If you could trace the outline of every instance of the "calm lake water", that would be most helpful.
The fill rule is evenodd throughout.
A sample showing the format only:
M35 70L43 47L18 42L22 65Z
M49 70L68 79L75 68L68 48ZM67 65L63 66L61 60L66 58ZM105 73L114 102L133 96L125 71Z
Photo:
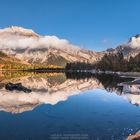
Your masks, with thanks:
M126 87L120 86L119 88L118 84L123 82L132 81L132 79L120 78L116 76L102 75L80 74L47 73L1 73L0 76L0 140L70 140L124 140L130 135L134 134L140 130L140 94L134 91L130 93L126 92ZM9 83L14 84L21 83L21 85L11 87L6 85Z

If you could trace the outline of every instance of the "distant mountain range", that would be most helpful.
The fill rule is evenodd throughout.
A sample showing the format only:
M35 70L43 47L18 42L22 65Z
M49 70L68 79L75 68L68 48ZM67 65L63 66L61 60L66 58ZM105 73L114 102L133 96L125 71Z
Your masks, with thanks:
M13 56L25 62L32 64L53 65L57 65L64 66L68 62L74 62L76 61L93 63L95 62L103 56L103 53L100 53L83 49L82 49L75 45L70 44L67 40L63 39L59 39L58 37L54 36L42 36L35 33L34 31L20 27L14 27L16 26L8 28L2 29L0 31L0 50L8 55Z
M135 36L130 38L126 44L122 44L118 46L114 49L110 48L112 49L107 49L107 52L112 52L117 53L118 52L122 52L125 58L130 58L130 56L134 57L138 54L140 53L140 35L138 34Z
M2 29L0 29L0 52L4 54L5 53L7 57L7 59L1 57L0 55L0 60L6 59L3 61L10 63L11 64L18 62L19 65L22 64L29 66L33 64L35 64L43 66L53 65L62 66L64 67L68 62L81 62L94 63L98 61L107 53L114 53L121 52L123 53L125 57L129 58L131 56L136 56L140 51L140 35L137 35L129 39L128 43L120 45L114 49L107 49L106 51L98 52L82 49L77 46L72 44L68 41L64 39L59 39L58 37L54 36L43 36L36 33L33 30L27 29L22 28L22 27L13 26L8 28Z

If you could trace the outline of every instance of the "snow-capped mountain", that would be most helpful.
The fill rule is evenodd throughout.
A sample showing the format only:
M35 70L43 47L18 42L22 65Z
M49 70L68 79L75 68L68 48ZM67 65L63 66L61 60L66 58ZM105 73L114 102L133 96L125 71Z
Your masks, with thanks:
M140 54L140 35L136 35L136 36L130 38L128 42L125 44L120 45L114 49L107 49L107 51L99 52L91 51L83 49L82 49L78 46L71 44L68 40L57 38L59 37L53 36L48 36L50 35L43 36L36 33L32 30L23 28L21 27L13 26L8 28L2 29L0 29L0 51L13 56L24 62L26 62L32 64L41 64L46 65L51 64L63 66L68 62L74 62L78 61L85 62L94 63L101 59L104 55L106 53L111 52L115 53L120 52L122 52L126 58L130 58L130 56L136 56L139 52Z
M123 54L126 58L130 58L130 56L135 57L139 52L140 54L140 36L138 33L138 35L131 37L126 44L122 44L117 47L114 49L109 49L106 51L111 52L122 52Z
M2 29L0 31L0 50L4 52L9 55L12 55L21 60L23 60L30 63L48 64L52 64L65 65L67 61L68 62L73 62L77 61L94 63L95 62L100 59L103 55L103 53L99 53L82 49L77 46L72 44L68 41L64 39L59 39L58 37L54 36L42 36L34 32L33 30L27 29L22 28L22 27L13 26L8 28Z

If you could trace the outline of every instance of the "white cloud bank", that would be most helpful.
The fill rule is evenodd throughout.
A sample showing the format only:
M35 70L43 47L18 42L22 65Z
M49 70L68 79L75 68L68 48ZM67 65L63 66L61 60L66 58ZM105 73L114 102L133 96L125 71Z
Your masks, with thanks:
M31 30L26 29L19 27L12 27L10 28L1 29L0 32L0 49L17 49L34 48L44 48L53 47L61 49L70 49L79 50L80 48L78 46L71 44L68 40L62 39L57 38L59 37L53 36L42 36L38 35L34 32Z

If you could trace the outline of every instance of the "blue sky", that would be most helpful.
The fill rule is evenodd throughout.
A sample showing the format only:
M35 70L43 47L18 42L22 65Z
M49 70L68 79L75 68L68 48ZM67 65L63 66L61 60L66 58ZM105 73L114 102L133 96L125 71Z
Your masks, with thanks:
M26 28L30 28L40 34L47 35L55 35L61 38L67 39L72 43L81 46L82 48L99 51L101 50L105 50L106 48L115 47L120 44L126 42L128 38L136 34L140 33L140 0L0 0L0 27L2 28L7 27L13 25L22 26Z

